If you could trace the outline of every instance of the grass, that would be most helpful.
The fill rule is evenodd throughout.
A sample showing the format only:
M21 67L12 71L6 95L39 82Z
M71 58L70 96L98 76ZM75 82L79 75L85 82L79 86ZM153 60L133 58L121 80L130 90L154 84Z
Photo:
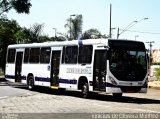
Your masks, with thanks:
M0 67L0 76L4 76L4 73Z

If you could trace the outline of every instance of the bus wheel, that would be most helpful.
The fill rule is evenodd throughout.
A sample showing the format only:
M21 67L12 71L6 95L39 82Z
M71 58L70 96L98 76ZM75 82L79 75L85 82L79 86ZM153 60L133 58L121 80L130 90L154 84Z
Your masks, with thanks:
M113 96L115 99L120 98L122 97L122 93L113 93Z
M82 97L84 98L88 98L89 96L89 92L88 83L84 83L82 86Z
M29 90L33 90L34 88L34 80L33 76L29 76L28 81L28 88Z

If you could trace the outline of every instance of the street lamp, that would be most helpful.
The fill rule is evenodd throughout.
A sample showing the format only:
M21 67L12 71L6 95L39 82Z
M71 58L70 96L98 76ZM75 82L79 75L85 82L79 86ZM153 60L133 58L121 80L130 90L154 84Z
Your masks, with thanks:
M70 40L71 38L71 18L72 16L76 16L77 15L74 14L70 15Z
M57 28L53 28L54 31L55 29L55 37L57 37L56 33L57 35Z
M144 20L147 20L149 18L143 18L137 21L133 21L128 25L126 25L128 26L124 28L121 33L119 33L119 29L118 27L117 38L118 39L120 35L132 27L136 24Z

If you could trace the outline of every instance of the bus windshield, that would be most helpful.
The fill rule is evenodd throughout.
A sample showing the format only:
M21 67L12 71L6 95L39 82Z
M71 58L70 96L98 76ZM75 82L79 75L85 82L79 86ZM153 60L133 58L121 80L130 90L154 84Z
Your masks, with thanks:
M113 48L110 48L111 57L110 58L110 70L113 75L119 80L126 81L142 81L145 77L147 73L147 61L146 54L145 50L139 50L132 48L128 48L128 51L126 47L120 48L114 47L116 48L111 47Z

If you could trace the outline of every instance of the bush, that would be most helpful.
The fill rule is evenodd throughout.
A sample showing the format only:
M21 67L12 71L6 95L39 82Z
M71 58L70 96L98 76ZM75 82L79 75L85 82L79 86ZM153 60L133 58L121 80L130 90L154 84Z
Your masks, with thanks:
M158 79L160 79L160 68L156 68L155 71L155 77Z

